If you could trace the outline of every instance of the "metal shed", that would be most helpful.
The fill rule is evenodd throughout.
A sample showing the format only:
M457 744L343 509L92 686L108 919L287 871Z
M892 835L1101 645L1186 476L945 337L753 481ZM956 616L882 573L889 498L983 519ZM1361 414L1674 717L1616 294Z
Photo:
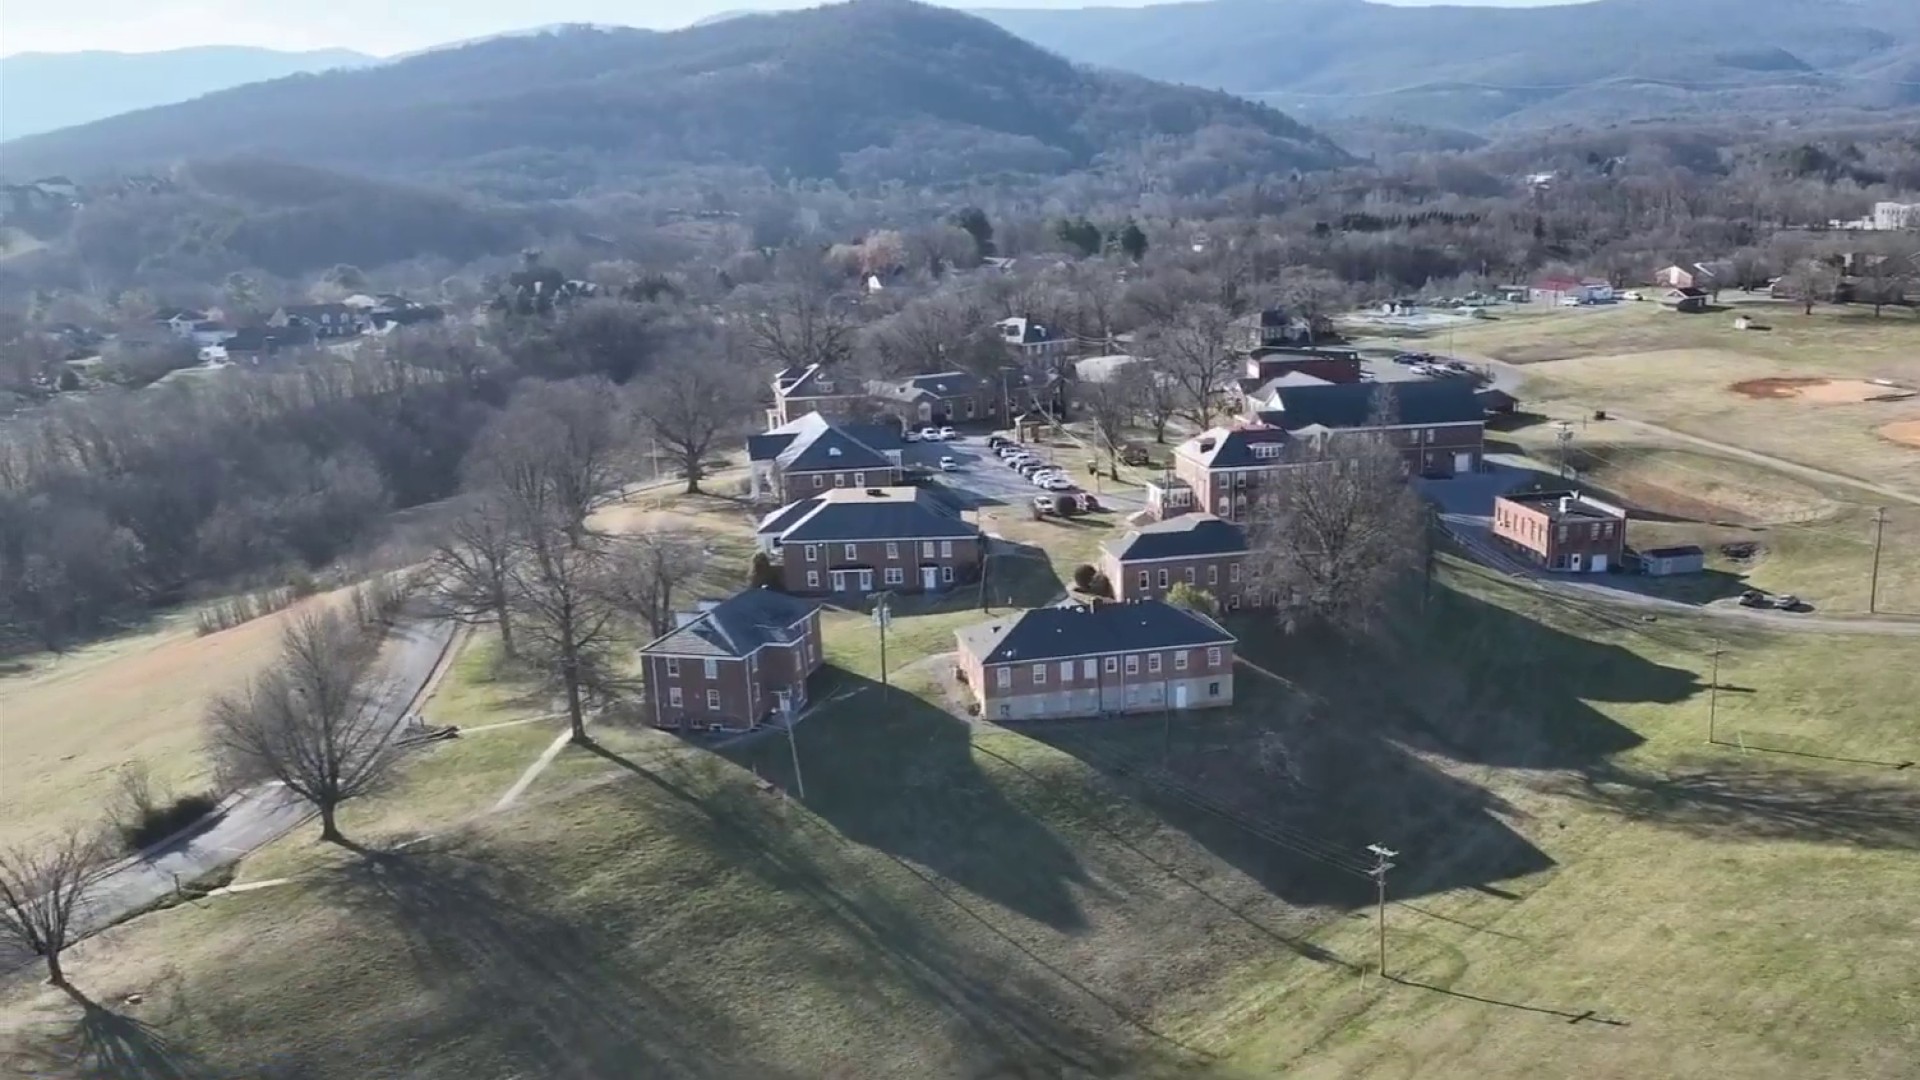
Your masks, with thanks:
M1641 571L1650 576L1668 576L1703 572L1705 568L1705 552L1700 546L1685 545L1651 549L1637 553Z

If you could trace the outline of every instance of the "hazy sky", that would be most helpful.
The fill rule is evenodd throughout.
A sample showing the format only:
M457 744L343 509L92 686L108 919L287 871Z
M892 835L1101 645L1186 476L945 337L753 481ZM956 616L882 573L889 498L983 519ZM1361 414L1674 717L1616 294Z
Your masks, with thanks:
M809 6L806 0L549 0L531 5L520 0L450 0L444 3L410 3L405 0L327 0L316 3L281 0L0 0L0 56L17 52L94 50L149 51L210 44L241 44L287 49L341 47L384 56L451 41L554 23L587 22L674 29L722 11ZM971 0L951 6L1089 7L1086 0ZM1488 6L1522 7L1568 0L1466 0ZM1111 6L1138 6L1155 0L1099 0ZM1427 4L1441 0L1385 0L1402 4Z

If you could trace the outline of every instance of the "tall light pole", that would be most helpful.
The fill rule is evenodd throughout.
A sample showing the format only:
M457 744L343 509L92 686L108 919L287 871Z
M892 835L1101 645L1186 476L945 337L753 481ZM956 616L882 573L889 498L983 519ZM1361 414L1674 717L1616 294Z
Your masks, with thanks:
M1366 850L1376 857L1375 865L1369 869L1368 874L1374 879L1377 889L1377 911L1379 976L1383 979L1387 978L1386 924L1385 919L1386 875L1395 865L1392 861L1399 853L1378 844L1369 844Z
M804 781L799 758L797 752L797 744L795 732L796 720L790 696L785 702L782 709L789 742L790 754L795 776L795 784L798 797L805 802Z
M880 671L883 688L882 702L885 702L889 686L887 665L886 636L891 621L890 602L891 593L883 592L875 596L875 607L871 618L879 633L879 649Z
M1717 710L1718 669L1722 650L1717 642L1712 655L1712 663L1710 681L1709 718L1708 744L1716 743L1716 731L1715 727Z
M1877 583L1886 514L1886 506L1876 508L1875 516L1876 532L1875 537L1869 593L1869 614L1877 613Z

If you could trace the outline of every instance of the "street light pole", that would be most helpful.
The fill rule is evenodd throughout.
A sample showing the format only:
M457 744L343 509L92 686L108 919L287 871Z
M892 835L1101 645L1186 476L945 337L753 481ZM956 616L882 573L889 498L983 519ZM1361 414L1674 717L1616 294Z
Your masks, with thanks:
M1886 506L1876 508L1875 519L1876 528L1869 593L1869 614L1877 613L1877 585L1886 513Z
M1722 650L1717 642L1712 655L1712 664L1710 680L1709 721L1708 744L1716 743L1716 726L1718 677L1718 668Z
M1382 979L1387 978L1386 923L1386 873L1396 865L1390 860L1400 854L1379 844L1370 844L1366 849L1376 857L1376 863L1367 871L1376 883L1377 893L1378 955L1379 974Z

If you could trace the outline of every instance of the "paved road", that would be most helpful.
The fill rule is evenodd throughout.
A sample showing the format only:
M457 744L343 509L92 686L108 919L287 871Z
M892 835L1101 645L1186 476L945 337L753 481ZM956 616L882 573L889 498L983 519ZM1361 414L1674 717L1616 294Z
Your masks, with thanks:
M84 909L82 937L98 931L168 896L179 882L189 882L221 868L286 833L312 816L310 806L275 784L266 784L240 793L223 803L224 809L203 827L178 837L163 846L113 865L99 878L89 892ZM455 623L439 621L402 623L389 633L383 656L383 671L374 704L383 720L399 723L441 660L455 633ZM29 955L0 953L0 973L37 959Z
M957 495L964 508L975 509L984 506L1021 506L1042 491L1021 475L1008 467L987 448L985 435L970 435L949 442L930 444L908 444L904 461L937 469L942 455L953 457L960 467L957 471L938 474L942 483ZM1124 514L1141 509L1144 504L1134 488L1113 494L1103 478L1103 485L1091 488L1103 506ZM1076 484L1093 480L1082 471L1071 478Z

